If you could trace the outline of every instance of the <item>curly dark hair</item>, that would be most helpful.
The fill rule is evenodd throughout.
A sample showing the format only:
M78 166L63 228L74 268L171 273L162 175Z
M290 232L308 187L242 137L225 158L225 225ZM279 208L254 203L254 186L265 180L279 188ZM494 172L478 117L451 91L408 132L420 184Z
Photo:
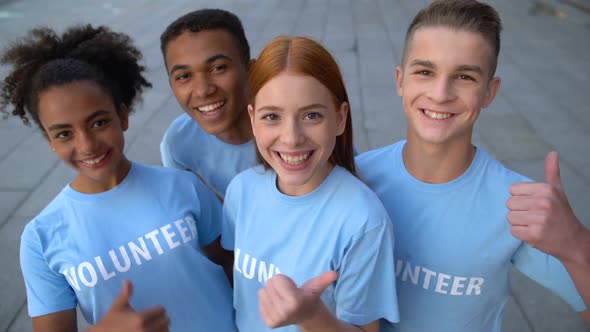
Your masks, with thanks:
M150 88L151 84L142 76L146 68L138 63L142 57L141 52L134 46L130 37L124 34L113 32L106 26L77 25L67 29L60 37L52 29L44 27L33 29L26 36L9 46L0 59L1 64L12 65L12 70L2 83L0 93L0 109L5 118L9 116L8 105L13 104L12 115L21 117L26 126L30 124L27 113L43 131L38 114L38 96L51 87L78 81L93 81L113 98L113 102L117 106L123 103L132 111L133 103L145 88Z
M188 13L180 17L171 23L165 30L160 37L160 46L165 62L166 54L166 48L170 41L176 38L186 31L196 33L202 31L213 30L218 29L227 31L233 36L240 53L241 59L245 65L250 61L250 48L240 19L232 13L221 9L200 9Z

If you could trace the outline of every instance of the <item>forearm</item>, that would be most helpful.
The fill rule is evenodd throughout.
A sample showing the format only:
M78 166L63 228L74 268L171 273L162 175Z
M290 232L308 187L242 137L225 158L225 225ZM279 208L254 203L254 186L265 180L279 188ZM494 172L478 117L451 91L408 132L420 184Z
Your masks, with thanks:
M361 327L347 323L337 319L322 302L318 311L311 319L297 325L303 332L378 332L378 323L377 321Z
M573 281L578 291L586 306L587 310L581 313L586 322L590 325L590 230L586 229L583 229L572 246L569 255L561 260Z

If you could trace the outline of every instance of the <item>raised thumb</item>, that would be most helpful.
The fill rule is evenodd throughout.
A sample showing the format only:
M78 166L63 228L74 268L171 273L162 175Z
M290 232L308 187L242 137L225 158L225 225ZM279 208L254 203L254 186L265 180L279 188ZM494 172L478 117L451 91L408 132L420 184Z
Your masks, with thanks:
M317 277L311 279L304 283L301 287L303 289L315 293L319 295L331 284L338 279L338 273L335 271L328 271Z
M133 287L132 283L128 280L124 280L122 289L114 301L112 305L112 308L125 308L130 307L130 303L129 302L133 292Z
M545 182L554 186L562 190L562 184L560 175L559 162L559 156L556 151L552 151L545 157Z

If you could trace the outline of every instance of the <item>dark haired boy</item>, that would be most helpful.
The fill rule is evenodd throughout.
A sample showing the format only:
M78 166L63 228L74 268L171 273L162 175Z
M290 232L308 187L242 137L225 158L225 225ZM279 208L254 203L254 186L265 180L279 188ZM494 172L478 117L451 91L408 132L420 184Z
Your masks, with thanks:
M590 321L588 307L590 303L590 233L574 215L561 185L557 153L551 152L545 162L546 183L531 183L529 179L506 168L472 143L473 126L481 110L491 104L500 86L500 79L494 76L499 52L501 23L497 13L491 6L472 0L445 0L434 2L417 14L407 32L402 65L396 69L396 84L408 121L407 140L362 155L357 158L358 173L380 197L392 220L396 234L396 275L401 322L391 329L402 331L500 331L509 289L508 271L511 264L532 279L555 292Z
M250 60L250 50L240 19L228 11L217 9L201 9L189 13L172 22L161 35L161 47L171 87L175 96L185 113L173 121L167 130L160 145L162 161L164 166L191 170L199 175L222 200L228 183L237 173L256 164L255 147L247 111L248 96L247 83Z

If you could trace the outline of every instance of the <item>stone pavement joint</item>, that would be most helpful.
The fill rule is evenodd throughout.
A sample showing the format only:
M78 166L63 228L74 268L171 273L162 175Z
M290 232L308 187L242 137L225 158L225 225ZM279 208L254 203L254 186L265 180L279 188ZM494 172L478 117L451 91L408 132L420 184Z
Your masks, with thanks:
M4 46L33 27L47 25L60 31L74 23L106 24L114 29L131 35L142 52L154 88L144 94L144 102L130 118L126 153L131 160L159 165L159 141L169 123L182 112L170 91L159 48L159 35L172 20L191 10L207 7L224 8L236 13L243 21L254 58L258 55L263 46L278 34L304 34L322 42L333 53L341 67L350 98L356 148L362 151L386 145L405 137L406 120L395 87L395 67L399 64L406 29L415 14L428 0L178 0L171 2L140 0L121 2L100 2L69 0L56 0L49 2L0 0L0 46ZM494 103L481 113L474 134L476 144L512 168L536 180L543 180L543 157L552 149L560 150L562 178L571 204L581 220L590 226L590 152L588 148L590 120L587 100L590 72L590 15L570 4L574 2L590 7L590 0L563 1L557 0L495 0L488 2L497 8L503 20L502 48L497 74L502 77L502 86ZM25 292L18 261L19 239L24 225L42 209L75 175L52 154L35 126L27 128L17 119L0 120L0 263L4 268L0 273L0 332L33 331L26 311ZM508 300L503 331L589 331L579 316L560 299L515 271L511 271L511 296ZM5 76L8 69L0 66L0 78ZM79 316L80 327L87 326Z

